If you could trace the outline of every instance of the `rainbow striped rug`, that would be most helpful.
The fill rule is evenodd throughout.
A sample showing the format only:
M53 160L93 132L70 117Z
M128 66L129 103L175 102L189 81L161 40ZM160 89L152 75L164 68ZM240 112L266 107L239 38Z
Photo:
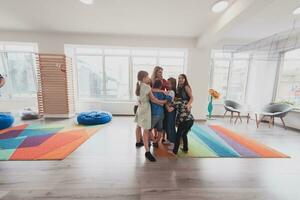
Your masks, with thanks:
M179 150L178 157L195 157L212 158L221 157L244 158L288 158L288 156L275 150L252 139L243 135L238 134L230 130L218 125L212 125L208 126L202 125L194 125L188 135L189 143L189 153L184 153ZM154 154L159 157L174 157L174 155L168 152L167 147L168 146L160 145L158 149L155 149Z

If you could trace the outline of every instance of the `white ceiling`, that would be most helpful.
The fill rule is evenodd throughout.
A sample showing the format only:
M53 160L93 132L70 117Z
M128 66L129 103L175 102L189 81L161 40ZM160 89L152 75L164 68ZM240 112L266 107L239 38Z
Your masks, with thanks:
M89 6L81 3L77 0L0 0L0 30L34 31L49 32L69 32L92 33L139 35L168 36L198 37L220 14L211 13L211 6L217 0L95 0L94 4Z
M89 6L83 4L78 0L0 0L0 30L15 31L61 32L113 34L124 35L168 36L192 37L195 38L205 33L209 26L213 26L214 24L222 14L218 14L211 12L211 5L218 0L95 0L94 4ZM249 9L234 19L230 26L225 27L222 31L221 37L225 39L259 39L284 30L291 29L293 22L293 18L292 14L293 9L300 5L300 0L252 0L253 4L262 1L270 2L264 8ZM230 0L230 4L240 1L246 0ZM300 26L300 18L295 25Z
M234 26L232 26L228 29L227 29L221 34L225 38L252 39L260 39L274 34L279 32L286 31L292 28L295 17L292 14L293 10L300 5L300 0L274 0L264 8L256 9L244 16L243 15L236 21ZM298 16L295 22L297 27L300 27L300 18Z

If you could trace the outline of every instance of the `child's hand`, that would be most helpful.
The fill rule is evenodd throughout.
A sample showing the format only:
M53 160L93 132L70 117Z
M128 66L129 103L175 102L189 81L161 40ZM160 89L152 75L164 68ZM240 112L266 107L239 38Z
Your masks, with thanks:
M167 100L162 100L162 104L163 103L162 105L168 104L167 103Z
M167 108L168 112L170 112L174 111L174 107L169 107Z

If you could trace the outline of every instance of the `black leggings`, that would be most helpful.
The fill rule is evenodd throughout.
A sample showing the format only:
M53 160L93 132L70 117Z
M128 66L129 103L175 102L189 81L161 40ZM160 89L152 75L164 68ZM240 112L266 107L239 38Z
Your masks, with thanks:
M192 120L188 120L190 121L186 121L179 124L178 126L176 135L176 139L173 151L176 155L177 154L180 144L180 140L182 137L183 143L183 149L184 151L188 151L188 140L187 135L190 129L193 125L194 121Z

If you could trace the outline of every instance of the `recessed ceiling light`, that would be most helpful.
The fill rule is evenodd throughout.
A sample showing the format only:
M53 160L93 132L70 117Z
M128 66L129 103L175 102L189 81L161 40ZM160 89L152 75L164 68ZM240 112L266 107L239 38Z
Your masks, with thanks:
M79 0L83 3L89 5L93 4L94 0Z
M220 0L222 1L217 1L212 7L212 11L216 13L222 12L223 11L227 8L229 4L228 1L224 0Z
M300 7L298 7L293 11L293 15L299 15L300 13Z

